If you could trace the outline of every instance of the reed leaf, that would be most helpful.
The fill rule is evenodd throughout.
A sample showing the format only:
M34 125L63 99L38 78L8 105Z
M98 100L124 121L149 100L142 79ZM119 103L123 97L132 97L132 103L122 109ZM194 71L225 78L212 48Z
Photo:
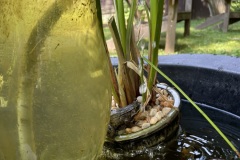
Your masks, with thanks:
M126 56L126 26L125 22L124 7L123 0L116 0L116 9L118 22L118 26L121 42L123 50L124 56L125 58Z
M138 64L138 59L137 54L138 54L136 45L135 40L134 30L133 25L134 16L136 12L137 8L137 0L133 0L131 4L130 12L127 25L126 40L126 57L127 61L133 60L134 62ZM139 84L139 77L136 73L129 69L127 69L127 73L130 81L130 87L132 87L128 89L132 91L131 94L132 98L131 101L133 101L136 97L138 92L137 92Z
M124 53L123 48L121 44L121 40L119 34L115 20L115 18L113 17L111 17L108 22L109 29L111 33L113 40L113 41L115 45L116 50L118 58L118 59L120 63L119 65L122 65L125 61L126 63L126 60L124 56Z
M145 1L144 8L146 12L147 18L147 19L149 23L148 22L149 27L150 29L151 28L150 17L149 9ZM149 48L148 57L150 60L152 55L151 52L152 54L152 49L151 48L152 44L151 40L149 42L149 47L148 45ZM151 38L151 30L149 29L149 39L152 39Z
M150 31L151 39L149 40L154 41L156 26L157 28L156 24L157 22L158 6L159 0L151 0L150 3L151 8L150 9L150 19L149 23L151 23L151 27Z
M132 36L130 42L130 44L131 48L130 46L131 57L131 61L133 61L137 65L139 64L138 60L140 56L140 54L136 44L134 31L132 31ZM132 95L135 99L138 94L138 90L140 83L140 77L131 70L130 69L129 76L130 74L130 78L133 88L134 94Z
M105 47L106 52L106 56L108 63L110 72L111 82L112 94L116 103L120 104L119 94L118 89L119 91L118 86L118 84L115 72L114 72L112 63L111 62L110 55L107 47L106 40L104 35L104 31L102 29L101 32L102 36L101 37L103 38L103 42ZM103 28L102 18L101 5L100 1L96 1L97 13L98 19L102 19L99 22L100 28Z
M151 6L150 12L151 12L150 18L151 22L151 40L152 48L151 46L152 52L152 56L150 60L154 65L157 65L158 61L158 49L160 38L161 29L163 12L163 7L164 1L162 0L154 0L156 1L151 1ZM154 83L155 83L156 75L156 70L154 70L151 66L150 68L148 80L148 85L147 85L150 91L151 91ZM153 6L154 4L154 7L151 7Z
M114 17L111 17L108 23L109 29L111 33L113 40L113 41L115 45L118 57L119 64L118 65L118 73L117 77L118 87L118 91L114 90L115 94L112 95L114 96L119 95L119 105L122 106L126 106L127 104L127 100L126 95L124 90L125 88L123 80L124 76L123 69L123 63L126 61L124 57L123 49L121 44L120 39L117 28L116 23Z
M137 0L132 0L132 2L129 16L127 25L126 38L126 58L129 62L130 58L130 47L131 43L130 43L132 35L133 30L134 32L133 27L133 25L134 15L136 11L137 7Z

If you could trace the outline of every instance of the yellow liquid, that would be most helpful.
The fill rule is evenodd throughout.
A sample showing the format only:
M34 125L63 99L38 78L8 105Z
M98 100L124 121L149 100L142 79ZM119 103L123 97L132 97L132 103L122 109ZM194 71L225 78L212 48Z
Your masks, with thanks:
M51 0L45 1L19 0L15 2L8 0L4 0L0 2L0 11L5 14L0 15L0 125L0 160L23 160L27 159L31 160L38 159L42 160L91 159L95 159L101 153L110 113L110 101L111 93L107 61L100 28L96 13L96 2L88 0L73 0L67 1L63 0L57 1ZM1 76L4 81L1 86Z

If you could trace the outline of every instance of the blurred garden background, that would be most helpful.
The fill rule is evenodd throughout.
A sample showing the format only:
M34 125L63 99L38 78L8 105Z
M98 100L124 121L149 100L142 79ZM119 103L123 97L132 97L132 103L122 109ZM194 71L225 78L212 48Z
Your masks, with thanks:
M164 49L165 47L166 36L166 32L161 33L161 36L159 48L159 55L188 53L199 54L209 53L207 54L217 54L235 56L240 57L240 22L235 16L236 22L228 26L227 32L223 32L222 30L217 27L220 25L220 21L210 26L203 29L196 29L196 27L205 22L209 18L213 16L210 9L208 5L206 5L205 0L192 0L192 5L190 27L190 36L183 36L184 30L184 20L176 24L175 48L174 52L170 53L165 53ZM101 0L104 29L104 32L110 54L114 57L116 55L114 46L109 29L107 24L108 20L114 13L114 5L112 0ZM144 31L146 24L146 15L144 11L140 14L141 20L135 19L135 29L138 28L143 32L138 35L137 31L135 35L138 42L140 41L145 43L143 47L147 48L148 36L147 31ZM232 0L230 4L230 11L240 14L240 0ZM125 1L125 16L128 16L129 12L127 3L132 1ZM178 0L178 8L182 7L182 1L189 1L187 0ZM214 0L215 2L217 1L221 2L226 0ZM139 9L141 12L141 5L139 5ZM167 4L168 0L165 0ZM138 2L141 3L141 1Z

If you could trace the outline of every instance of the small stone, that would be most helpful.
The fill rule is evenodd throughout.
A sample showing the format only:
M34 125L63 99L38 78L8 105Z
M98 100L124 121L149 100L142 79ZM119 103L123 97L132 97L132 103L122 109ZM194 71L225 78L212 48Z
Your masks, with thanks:
M173 106L173 101L163 101L165 102L161 102L160 105L164 107L167 107L172 108Z
M166 96L168 96L168 94L167 90L163 90L163 94Z
M133 126L131 129L131 131L134 132L132 133L137 132L141 130L141 128L137 126Z
M132 132L131 128L126 128L125 131L127 134L132 133Z
M150 120L150 124L152 124L152 125L157 123L158 122L158 118L156 117L152 117Z
M158 112L160 109L160 105L156 105L152 108L157 109Z
M142 101L142 96L138 96L137 99L137 100L140 104Z
M164 107L162 110L163 116L167 115L170 111L172 109L168 107Z
M152 108L150 111L150 114L148 114L152 117L154 117L157 112L157 109Z
M156 105L159 105L160 104L159 99L156 99L155 102Z
M142 128L143 129L150 127L150 123L143 123Z
M158 120L158 121L162 119L163 115L162 111L158 111L155 116Z
M136 125L140 127L142 127L142 125L148 121L145 120L141 120L137 121Z
M148 112L147 111L143 111L145 112L138 113L134 118L135 121L142 120L146 119L148 116Z

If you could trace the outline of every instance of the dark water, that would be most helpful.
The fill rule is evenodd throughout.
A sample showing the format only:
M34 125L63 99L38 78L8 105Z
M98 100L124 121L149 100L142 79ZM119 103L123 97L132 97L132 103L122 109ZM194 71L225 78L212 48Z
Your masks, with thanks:
M129 160L193 160L221 160L236 160L238 159L235 153L231 149L228 145L206 120L200 115L196 109L191 106L188 102L183 100L181 112L182 114L179 131L177 135L170 141L154 146L150 148L146 148L142 150L134 151L126 151L120 148L115 148L113 152L110 148L104 148L104 155L100 160L120 159ZM218 126L235 146L240 151L240 117L230 113L214 108L214 107L202 104L198 104L202 109L214 122Z

